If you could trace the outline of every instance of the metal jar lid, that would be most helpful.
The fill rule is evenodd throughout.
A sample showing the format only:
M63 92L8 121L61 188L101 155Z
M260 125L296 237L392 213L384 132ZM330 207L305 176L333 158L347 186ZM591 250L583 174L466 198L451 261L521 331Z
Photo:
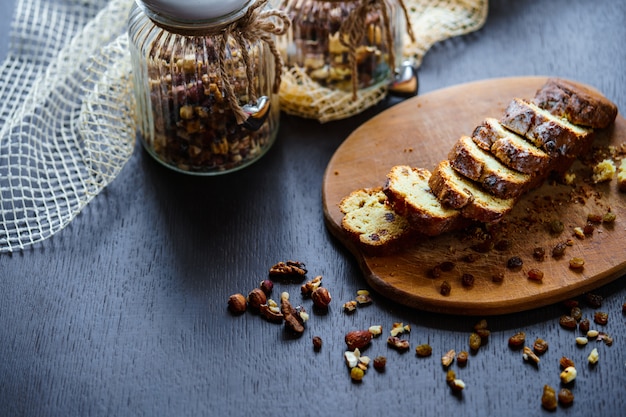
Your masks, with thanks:
M146 7L154 14L179 21L209 21L230 15L242 9L247 5L254 2L256 0L188 0L184 1L178 0L138 0L138 3L142 3Z

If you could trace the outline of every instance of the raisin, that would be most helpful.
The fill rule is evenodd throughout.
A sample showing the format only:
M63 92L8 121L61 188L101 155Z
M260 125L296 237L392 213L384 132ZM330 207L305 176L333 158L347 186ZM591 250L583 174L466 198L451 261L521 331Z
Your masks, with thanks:
M560 405L566 407L570 406L573 402L574 400L574 396L570 389L565 388L561 388L558 394L558 401Z
M431 356L432 352L432 348L430 345L426 344L421 344L416 347L416 355L420 357L426 357Z
M559 234L563 232L564 228L564 224L559 220L552 220L550 223L550 231L554 234Z
M511 336L508 340L508 345L513 348L518 348L522 346L525 342L525 333L523 332L519 332Z
M438 265L440 269L440 270L445 272L450 271L454 268L455 264L453 262L449 261L445 261L443 262L442 262Z
M564 242L559 242L552 250L552 257L557 259L562 257L564 255L567 244Z
M579 306L578 308L576 305L576 307L572 307L572 308L570 312L570 316L574 318L575 320L580 321L582 317L582 311Z
M428 276L432 278L438 278L440 277L442 272L440 267L439 266L435 266L428 271Z
M468 273L464 273L461 278L462 284L465 287L472 287L474 284L474 277L473 275Z
M588 305L593 308L598 308L602 307L603 297L597 294L590 293L586 293L588 294L585 294L585 300Z
M447 281L443 281L440 286L440 294L444 296L448 296L449 295L451 291L451 287L449 283Z
M533 345L533 349L537 354L541 354L545 353L548 349L548 343L544 340L540 338L537 338L534 343Z
M504 274L503 272L499 272L492 275L492 282L496 283L500 283L503 282L504 278Z
M373 364L374 368L378 371L382 371L385 369L386 365L386 357L384 356L378 356L374 358Z
M604 312L599 312L599 311L594 313L594 322L601 325L606 325L608 322L608 313Z
M522 267L523 266L523 262L521 258L517 256L516 256L509 258L507 262L507 268L512 269L518 269Z
M533 268L528 271L528 278L534 281L542 281L544 274L541 270L534 268Z
M477 351L480 347L482 343L482 340L480 336L476 333L471 333L469 337L469 345L471 350L473 351Z
M457 354L456 362L457 361L458 366L462 367L466 366L468 359L469 356L467 351L462 351Z
M509 249L512 245L511 241L510 241L506 239L501 239L495 244L494 248L499 251L505 251Z
M557 408L557 398L555 390L551 387L547 385L544 385L543 393L541 399L541 403L543 407L547 410L552 411Z
M539 261L543 261L545 257L545 249L541 247L535 247L533 250L533 258Z
M585 319L580 320L579 327L580 332L584 334L585 334L588 332L590 328L590 324L589 319L585 318Z
M568 315L562 315L559 320L559 324L564 328L570 330L574 330L577 326L577 321L572 317Z

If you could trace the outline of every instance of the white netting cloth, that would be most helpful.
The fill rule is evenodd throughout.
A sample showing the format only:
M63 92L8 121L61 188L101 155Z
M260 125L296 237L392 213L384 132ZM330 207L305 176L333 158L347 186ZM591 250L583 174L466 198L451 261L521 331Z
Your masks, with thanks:
M8 56L0 67L0 252L10 252L28 247L53 235L64 228L105 187L117 176L134 151L135 130L126 22L133 0L18 0L12 22ZM484 23L487 13L487 0L406 0L417 41L413 44L406 44L405 55L414 57L419 64L426 51L436 42L478 29ZM337 113L337 118L359 113L359 109L346 105L330 111ZM339 97L325 97L329 102L342 103ZM311 91L311 100L322 102L315 91ZM373 92L376 102L384 96L384 92Z

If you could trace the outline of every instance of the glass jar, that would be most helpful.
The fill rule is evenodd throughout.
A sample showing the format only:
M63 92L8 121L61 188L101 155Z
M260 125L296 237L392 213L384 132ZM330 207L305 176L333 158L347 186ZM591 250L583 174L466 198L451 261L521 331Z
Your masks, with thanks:
M213 175L234 171L255 162L272 146L277 134L280 113L276 83L280 82L277 65L281 60L272 54L267 37L257 36L262 32L259 14L268 0L197 0L185 2L174 0L137 0L129 15L129 36L139 134L145 149L160 162L175 170L196 175ZM280 34L280 29L274 29L274 34Z
M352 100L360 100L356 93L368 89L385 89L394 79L396 69L401 66L404 36L410 28L406 11L401 0L274 0L280 2L279 8L291 18L292 24L287 34L280 42L286 65L290 68L298 68L298 85L315 89L319 87L332 91L341 91L352 95ZM294 87L281 100L304 101L307 91ZM385 94L377 94L376 99Z

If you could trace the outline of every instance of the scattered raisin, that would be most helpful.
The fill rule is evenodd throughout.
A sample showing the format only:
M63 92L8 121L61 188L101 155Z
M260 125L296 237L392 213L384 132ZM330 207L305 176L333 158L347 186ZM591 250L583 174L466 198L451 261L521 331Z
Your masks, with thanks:
M590 293L586 293L585 296L585 300L588 305L592 308L598 308L602 307L603 297L597 294Z
M462 285L465 287L472 287L474 284L474 277L473 275L468 273L464 273L461 278Z
M374 358L373 363L373 367L378 371L382 371L385 369L387 360L385 356L378 356Z
M471 350L473 351L477 351L480 347L482 343L482 340L480 336L476 333L472 332L469 337L469 345Z
M530 280L537 281L542 281L544 276L544 273L540 270L536 268L533 268L528 271L528 277Z
M313 347L315 351L317 351L321 350L323 342L321 337L319 336L314 336L312 339Z
M615 221L616 217L615 213L611 212L607 212L603 217L602 219L603 223L612 223Z
M564 388L560 389L560 390L558 394L558 401L561 406L566 407L570 406L573 402L574 400L574 396L570 389Z
M574 330L577 326L577 321L572 317L568 315L562 315L559 320L559 324L564 328L570 330Z
M534 343L533 345L533 349L537 354L541 354L545 353L548 349L548 343L544 340L540 338L537 338Z
M508 340L508 345L513 348L520 348L525 342L525 332L519 332L511 336Z
M583 231L584 235L588 236L593 234L594 228L595 227L591 224L587 224L583 227Z
M570 312L570 316L574 318L576 321L580 321L582 318L582 311L580 307L577 306L572 308Z
M462 351L458 353L457 356L456 360L459 367L460 366L461 367L466 366L469 356L467 351Z
M556 244L554 248L552 250L552 257L556 259L560 258L564 255L566 247L567 247L567 243L563 242L561 242Z
M599 214L595 214L589 213L586 220L592 223L600 223L602 220L603 216Z
M585 319L580 320L579 327L580 332L584 334L585 334L588 332L590 328L590 324L589 319L585 318Z
M511 241L510 241L506 239L501 239L495 244L494 248L499 251L505 251L509 249L512 245Z
M606 325L608 322L608 313L599 311L594 313L594 322L601 325Z
M543 261L545 257L545 249L541 247L535 247L533 250L533 258L539 261Z
M559 234L563 232L564 228L564 224L559 220L552 220L550 223L550 231L554 234Z
M500 283L503 282L504 278L504 274L503 272L499 272L492 275L492 282L496 283Z
M552 411L557 408L557 398L556 393L554 389L548 385L544 385L543 392L541 399L541 403L543 407L547 410Z
M438 265L434 267L430 269L429 268L428 275L429 277L434 278L438 278L440 277L442 272L441 268Z
M440 286L440 294L444 296L448 296L449 295L451 291L451 287L449 283L447 281L443 281Z
M416 347L416 355L420 357L426 357L431 356L432 352L432 347L428 344L421 344Z
M508 269L518 269L522 267L523 263L522 259L518 256L514 256L514 257L509 258L506 265Z

